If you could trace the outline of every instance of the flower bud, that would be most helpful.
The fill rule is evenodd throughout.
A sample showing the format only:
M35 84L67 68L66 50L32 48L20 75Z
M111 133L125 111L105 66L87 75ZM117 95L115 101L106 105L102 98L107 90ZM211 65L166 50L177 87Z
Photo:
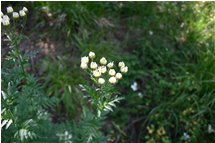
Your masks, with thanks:
M115 77L111 77L110 76L109 81L111 84L115 84L117 81Z
M119 70L123 73L127 73L128 69L127 65L126 67L123 67Z
M121 79L122 78L122 74L120 73L118 73L115 75L116 79Z
M107 64L107 61L104 57L100 59L100 63L104 65Z
M124 62L119 62L118 66L121 68L126 66L125 65Z
M89 53L89 57L92 59L96 58L95 57L95 53L90 51Z
M12 6L10 6L5 9L7 9L7 13L12 13L13 11L13 10Z
M101 69L101 73L106 73L107 69L106 66L102 66Z
M103 83L104 85L105 81L103 78L99 78L98 81L98 83L102 85Z
M107 64L108 69L109 68L112 68L114 64L115 63L111 62Z
M101 72L97 71L99 70L94 70L93 73L94 77L100 77L101 76Z
M86 56L81 58L81 63L88 63L89 62L89 58Z
M26 12L28 12L28 9L25 7L23 7L23 11Z
M92 69L96 69L97 67L97 63L95 62L91 62L90 67Z
M7 26L10 25L10 21L7 19L2 19L2 22L3 26Z
M109 75L114 76L116 73L114 69L110 69L109 71Z
M19 18L19 13L17 12L13 12L13 18L15 19Z
M19 13L21 17L22 17L26 16L26 14L24 10L20 10Z
M104 73L108 70L107 69L106 66L99 66L98 69L99 72Z
M85 63L81 63L80 67L83 69L87 69L88 67L89 66Z
M10 20L10 19L7 15L3 15L2 19L6 20Z

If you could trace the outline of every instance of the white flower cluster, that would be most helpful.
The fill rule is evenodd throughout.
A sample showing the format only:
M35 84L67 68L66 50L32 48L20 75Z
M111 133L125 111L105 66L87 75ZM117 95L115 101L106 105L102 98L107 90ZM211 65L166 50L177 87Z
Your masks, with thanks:
M18 14L18 12L14 12L13 8L11 7L13 6L9 6L6 8L7 12L8 15L5 15L4 15L2 11L1 13L1 21L3 25L3 26L7 26L10 25L10 18L7 16L10 15L12 15L13 20L14 19L18 19L19 17L23 17L27 15L25 14L29 11L28 10L26 7L22 7L24 8L20 10Z
M89 52L89 55L81 58L81 63L80 67L85 70L88 69L89 69L92 75L93 76L95 77L99 85L100 84L104 84L108 79L109 83L113 84L118 83L116 82L122 78L122 73L127 73L128 71L128 67L124 65L126 64L124 62L120 62L118 63L118 67L120 70L120 72L115 72L117 71L113 68L114 66L114 62L110 62L108 63L107 59L104 57L102 57L99 61L99 63L96 63L94 60L96 56L94 52Z

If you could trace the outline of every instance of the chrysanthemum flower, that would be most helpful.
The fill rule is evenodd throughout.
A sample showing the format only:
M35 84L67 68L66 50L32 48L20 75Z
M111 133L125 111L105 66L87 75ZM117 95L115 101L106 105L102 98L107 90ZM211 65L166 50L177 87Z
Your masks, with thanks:
M83 69L87 69L88 67L87 63L81 63L80 67Z
M7 13L12 13L13 11L13 10L12 6L9 6L5 9L7 9Z
M117 80L118 78L118 80L122 78L122 74L121 73L117 73L115 76Z
M89 57L86 56L81 58L81 63L88 63L89 61Z
M108 69L109 68L113 68L114 63L112 62L111 62L107 64Z
M103 83L104 85L105 81L103 78L99 78L98 81L98 83L102 85Z
M13 18L15 19L19 18L19 13L17 12L13 12Z
M21 17L22 17L26 16L26 14L24 10L20 10L19 13Z
M117 72L113 69L110 69L109 71L109 75L114 76L116 73Z
M100 63L104 65L108 63L107 62L106 57L105 59L104 57L100 59Z
M117 81L115 77L111 77L110 76L109 81L111 84L115 84Z
M95 62L91 62L90 65L91 70L92 69L96 69L97 67L97 63Z
M93 76L96 77L100 77L101 76L101 72L97 71L99 70L94 70L93 72Z
M89 53L89 57L92 59L96 58L95 57L95 53L91 51Z

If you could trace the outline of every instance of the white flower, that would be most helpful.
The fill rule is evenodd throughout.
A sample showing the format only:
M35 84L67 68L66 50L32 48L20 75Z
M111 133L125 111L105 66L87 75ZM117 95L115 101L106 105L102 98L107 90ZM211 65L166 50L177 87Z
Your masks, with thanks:
M180 27L183 28L184 27L184 23L181 23Z
M1 12L1 17L3 17L3 15L4 15L2 11Z
M143 94L140 92L139 91L137 95L141 98L143 97Z
M87 63L81 63L80 67L83 69L87 69L88 67Z
M111 77L110 76L109 81L111 84L115 84L117 81L115 77Z
M107 64L108 69L109 68L112 68L114 64L115 63L111 62Z
M7 8L7 13L12 13L13 12L13 8L10 6L8 7Z
M81 58L81 63L88 63L89 61L89 57L86 56Z
M108 70L107 69L106 66L99 66L98 69L99 72L104 73Z
M95 77L100 77L101 76L101 72L97 70L95 70L94 69L93 74Z
M95 62L91 62L90 65L91 70L92 69L96 69L97 67L97 63Z
M137 91L138 87L137 89L137 82L134 82L131 86L131 87L133 91Z
M117 72L113 69L110 69L109 71L109 75L114 76L116 73Z
M122 74L120 73L118 73L115 75L116 79L121 79L122 78Z
M28 9L25 7L23 7L23 11L26 12L28 12Z
M209 124L208 127L208 132L209 134L215 132L215 130L213 129L211 124Z
M14 19L19 18L19 13L17 12L13 12L13 18L16 18Z
M96 58L95 57L95 53L91 51L89 53L89 57L92 59Z
M99 78L98 81L99 84L104 84L105 82L106 81L102 78Z
M107 61L104 57L100 59L100 63L104 65L108 62Z
M7 19L2 19L2 23L5 27L6 26L10 25L10 21Z
M19 13L21 17L22 17L26 16L26 14L24 10L20 10Z
M10 19L7 15L3 15L2 19L6 20L10 20Z
M106 66L102 66L101 69L101 73L105 73L107 70Z
M126 66L125 65L124 62L119 62L118 66L121 68Z
M128 71L128 67L126 66L127 67L123 67L119 70L123 73L127 73Z
M188 140L190 138L189 133L188 135L185 131L183 134L183 138L184 140Z
M151 35L153 35L153 31L150 30L149 33L149 35L153 36Z

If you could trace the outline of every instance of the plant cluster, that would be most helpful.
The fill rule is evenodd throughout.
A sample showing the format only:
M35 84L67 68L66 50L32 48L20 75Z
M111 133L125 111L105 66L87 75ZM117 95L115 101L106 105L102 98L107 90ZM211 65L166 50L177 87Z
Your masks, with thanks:
M106 111L113 111L112 107L116 107L115 103L120 101L122 98L117 96L117 92L114 89L114 84L116 84L121 78L122 80L122 73L124 74L128 72L128 67L124 65L126 64L124 62L120 62L119 61L118 66L114 65L114 61L112 61L108 63L107 59L103 56L97 63L95 59L96 55L94 52L90 51L88 56L85 56L81 58L81 62L80 67L89 73L91 79L96 85L92 87L86 85L82 85L83 89L87 92L90 99L89 101L94 105L97 111L99 117L101 116L101 112ZM120 72L116 72L118 68Z
M8 42L7 45L9 48L9 52L6 57L3 61L2 78L2 89L1 93L2 97L2 110L1 114L2 136L2 141L6 143L15 142L68 142L89 142L97 142L99 143L104 141L104 137L100 131L100 119L98 119L86 108L84 108L79 121L73 122L61 122L57 124L54 124L50 111L54 110L59 103L59 99L55 97L48 97L43 90L42 85L40 85L37 78L26 70L31 67L28 62L30 58L31 58L35 55L31 53L22 53L20 47L20 42L26 38L23 34L16 31L18 24L14 22L12 27L9 18L4 20L8 20L10 24L9 25L5 25L2 23L4 27L3 31L6 37L4 40ZM7 11L10 15L13 11L13 8L11 6L7 8ZM26 21L26 19L21 19L19 24L26 25L22 23ZM20 15L21 16L23 11L28 9L24 7Z

